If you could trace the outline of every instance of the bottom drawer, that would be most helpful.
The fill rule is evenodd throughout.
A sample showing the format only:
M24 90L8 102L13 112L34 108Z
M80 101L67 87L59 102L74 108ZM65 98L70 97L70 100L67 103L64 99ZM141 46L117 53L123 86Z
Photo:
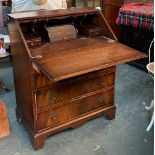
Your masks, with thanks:
M95 94L88 97L83 98L63 105L55 108L52 108L43 112L39 112L37 115L37 130L41 130L50 127L54 127L58 125L62 124L78 117L81 115L88 113L96 109L108 106L109 105L113 105L114 101L114 89L109 89L111 90L106 90L106 91Z

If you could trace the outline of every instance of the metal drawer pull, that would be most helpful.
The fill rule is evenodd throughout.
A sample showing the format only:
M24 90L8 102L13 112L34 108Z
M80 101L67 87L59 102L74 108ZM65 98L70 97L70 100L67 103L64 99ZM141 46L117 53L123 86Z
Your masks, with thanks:
M56 100L58 98L56 97L55 97L51 95L49 97L50 101L52 98L52 100Z
M99 96L98 99L98 100L99 103L103 103L104 101L104 97L103 96Z
M50 101L52 98L52 100L56 100L58 96L57 93L51 92L49 96Z
M53 120L56 120L57 119L57 115L58 114L55 113L51 114L50 118Z
M76 103L79 104L81 103L81 100L77 100Z
M100 82L100 85L103 86L104 84L104 82Z

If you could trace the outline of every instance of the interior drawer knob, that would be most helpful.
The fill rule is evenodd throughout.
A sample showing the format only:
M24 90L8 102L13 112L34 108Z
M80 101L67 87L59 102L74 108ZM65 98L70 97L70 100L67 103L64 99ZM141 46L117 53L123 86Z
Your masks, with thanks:
M49 100L56 100L58 97L57 93L51 92L49 96Z
M103 80L102 82L101 80L100 85L103 86L104 84Z
M101 103L103 103L104 102L104 98L101 94L98 98L98 102Z
M57 118L57 114L56 113L52 113L50 117L52 120L56 120Z

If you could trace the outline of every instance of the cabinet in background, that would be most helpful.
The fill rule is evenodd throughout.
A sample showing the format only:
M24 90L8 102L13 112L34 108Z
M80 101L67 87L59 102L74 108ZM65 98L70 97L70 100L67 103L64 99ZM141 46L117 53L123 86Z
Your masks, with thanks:
M118 15L120 7L121 7L124 2L124 0L102 0L102 12L106 19L109 24L114 32L119 41L120 41L121 35L121 30L120 26L116 24L116 19Z

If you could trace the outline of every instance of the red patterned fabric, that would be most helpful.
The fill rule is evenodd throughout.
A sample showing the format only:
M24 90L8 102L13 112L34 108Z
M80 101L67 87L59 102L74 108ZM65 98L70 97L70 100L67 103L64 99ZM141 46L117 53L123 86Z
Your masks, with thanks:
M116 20L116 23L120 25L125 25L132 26L136 28L142 28L150 30L153 30L154 28L154 4L149 4L133 3L129 3L124 5L120 8L118 16Z

